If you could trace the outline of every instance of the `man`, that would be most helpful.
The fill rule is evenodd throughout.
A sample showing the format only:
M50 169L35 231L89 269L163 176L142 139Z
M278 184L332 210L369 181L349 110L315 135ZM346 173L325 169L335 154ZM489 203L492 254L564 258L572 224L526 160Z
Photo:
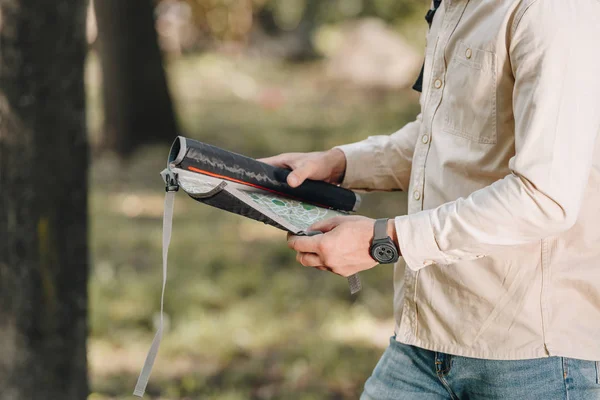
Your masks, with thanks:
M395 335L366 385L361 399L600 399L600 150L600 48L600 0L442 0L428 35L420 116L391 136L379 136L324 152L284 154L265 161L294 169L287 182L295 187L307 178L339 183L348 188L374 190L403 190L409 193L408 215L387 221L387 232L402 256L395 266ZM362 217L341 217L315 224L312 228L326 233L315 237L289 237L289 246L298 252L298 262L346 276L374 267L378 255L371 256L375 221Z

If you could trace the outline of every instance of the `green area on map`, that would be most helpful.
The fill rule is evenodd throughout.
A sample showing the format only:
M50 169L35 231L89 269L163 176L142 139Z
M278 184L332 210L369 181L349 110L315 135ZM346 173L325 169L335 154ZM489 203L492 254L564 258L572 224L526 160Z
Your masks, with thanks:
M270 194L266 194L255 192L248 193L252 200L262 207L267 209L296 227L300 230L305 230L314 223L322 220L346 214L336 211L316 206L299 201Z

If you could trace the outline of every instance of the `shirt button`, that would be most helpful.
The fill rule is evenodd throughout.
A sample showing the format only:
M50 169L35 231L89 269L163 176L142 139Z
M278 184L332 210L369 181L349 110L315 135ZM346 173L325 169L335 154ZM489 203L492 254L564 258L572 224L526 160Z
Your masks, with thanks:
M420 200L421 196L420 192L416 190L415 190L413 194L413 198L416 200Z
M440 79L436 79L434 83L435 88L440 89L442 86L442 81Z
M428 138L430 137L426 134L422 136L422 141L425 145L426 144L428 143L430 138Z
M467 59L471 59L472 55L472 49L468 48L465 53L465 55Z

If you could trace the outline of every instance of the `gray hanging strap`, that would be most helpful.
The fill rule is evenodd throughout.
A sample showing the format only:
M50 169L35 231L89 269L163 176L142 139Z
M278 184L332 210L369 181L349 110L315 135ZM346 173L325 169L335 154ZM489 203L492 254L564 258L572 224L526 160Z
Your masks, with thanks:
M359 277L358 274L353 274L355 275L352 275L347 278L351 294L355 294L361 290L362 288L361 282Z
M164 205L163 224L162 255L162 265L163 275L160 312L160 319L158 328L148 353L133 394L139 397L143 397L159 348L163 333L163 321L164 299L167 276L167 267L168 251L171 238L174 203L175 193L178 189L177 180L175 175L169 171L165 174L163 170L163 177L166 183L166 192Z

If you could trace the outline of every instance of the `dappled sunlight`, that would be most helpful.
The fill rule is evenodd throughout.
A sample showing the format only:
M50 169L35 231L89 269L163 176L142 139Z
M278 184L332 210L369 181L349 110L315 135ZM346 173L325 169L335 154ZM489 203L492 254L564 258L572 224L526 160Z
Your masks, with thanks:
M118 193L111 195L111 209L113 212L120 213L129 218L144 217L148 217L155 218L162 217L164 205L164 194L163 196L152 193L141 193ZM176 213L185 213L186 205L179 205L175 211Z
M346 279L297 264L294 252L287 248L284 231L200 204L180 192L176 197L172 241L169 256L169 275L165 298L166 332L147 393L158 398L223 399L292 399L356 398L392 333L392 269L376 268L362 274L364 290L356 297L349 296ZM323 67L315 63L296 69L263 61L239 62L214 53L197 58L183 58L170 63L169 70L186 135L244 154L263 156L285 151L316 150L376 133L389 133L415 115L416 95L381 94L343 89L320 90L319 81L326 79ZM161 239L164 187L159 173L165 166L168 147L152 146L135 153L125 164L109 153L94 159L90 202L92 265L90 288L90 361L93 393L90 400L128 399L154 334L160 305L161 271ZM367 195L361 212L373 217L397 214L406 207L403 194ZM260 92L285 86L283 104L275 94L273 105L259 103ZM225 87L237 79L250 85L237 94Z
M336 315L326 322L326 326L323 327L323 331L333 340L350 345L357 343L366 343L378 348L383 349L389 344L389 338L393 334L395 322L393 318L385 320L377 320L365 307L355 306L350 309L349 315Z

